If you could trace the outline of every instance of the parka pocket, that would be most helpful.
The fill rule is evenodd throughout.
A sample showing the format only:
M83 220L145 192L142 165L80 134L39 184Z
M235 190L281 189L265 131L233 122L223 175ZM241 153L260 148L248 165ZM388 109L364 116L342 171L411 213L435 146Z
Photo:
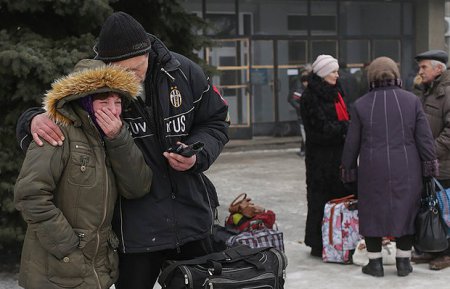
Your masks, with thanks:
M100 245L99 253L96 257L95 262L95 266L97 274L101 284L106 286L101 288L109 288L112 284L116 282L119 276L119 271L118 267L119 263L119 258L116 250L115 250L106 242Z
M68 169L69 173L68 180L69 183L83 187L89 187L93 185L96 180L95 167L95 157L93 151L89 148L88 144L83 143L79 142L72 142L71 145L71 155L70 160L68 164Z
M110 276L112 280L117 280L118 276L118 271L119 259L117 251L117 249L119 245L119 240L117 236L113 230L110 230L108 234L107 258L107 262L106 266L109 271Z
M441 107L436 103L426 103L424 109L425 113L432 117L435 117L439 119L440 121L442 114L442 107Z
M60 260L56 258L56 257L49 253L47 254L48 264L47 271L48 275L48 279L52 282L64 288L73 288L80 285L83 281L86 276L87 270L87 265L83 253L78 249L73 252Z

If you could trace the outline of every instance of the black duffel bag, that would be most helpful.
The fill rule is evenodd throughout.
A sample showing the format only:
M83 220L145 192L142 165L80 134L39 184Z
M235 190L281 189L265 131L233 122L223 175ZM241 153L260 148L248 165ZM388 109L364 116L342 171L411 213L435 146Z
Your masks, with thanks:
M228 289L239 288L266 288L283 289L285 280L285 270L287 266L287 259L284 253L274 248L251 248L245 245L225 249L224 251L207 255L190 260L172 261L167 261L163 270L159 277L158 282L162 288L179 289L195 289L206 288L210 289L214 288L219 289L224 288Z

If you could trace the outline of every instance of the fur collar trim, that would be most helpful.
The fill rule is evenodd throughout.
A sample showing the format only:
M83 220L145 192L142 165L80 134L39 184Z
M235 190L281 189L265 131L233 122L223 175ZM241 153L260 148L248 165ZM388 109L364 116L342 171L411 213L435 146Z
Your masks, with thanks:
M52 89L47 92L43 101L43 105L50 119L61 125L65 126L73 124L77 118L73 112L73 108L68 104L73 101L88 95L93 94L112 91L121 94L125 101L135 99L141 90L141 86L138 80L132 72L127 71L121 67L110 65L101 65L100 67L90 68L80 71L72 73L53 82Z
M338 96L338 91L341 91L339 83L339 80L336 85L337 86L332 86L326 82L320 77L313 73L312 72L308 80L308 87L317 97L330 102L335 100Z

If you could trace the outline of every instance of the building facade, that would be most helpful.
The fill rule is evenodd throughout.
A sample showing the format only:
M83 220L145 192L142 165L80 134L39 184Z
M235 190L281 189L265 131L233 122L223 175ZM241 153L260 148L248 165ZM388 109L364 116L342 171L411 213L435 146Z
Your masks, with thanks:
M264 135L279 136L297 133L296 113L286 100L293 78L297 77L298 69L309 64L320 54L329 54L335 56L346 70L356 77L359 85L358 89L363 93L365 85L364 68L373 59L380 56L387 56L399 63L404 83L408 86L417 69L414 60L415 54L430 49L447 49L445 35L446 31L445 0L357 0L352 1L330 0L181 0L186 10L196 14L210 23L210 28L204 32L215 40L215 46L198 53L209 63L217 67L219 74L214 77L213 82L217 85L230 106L231 123L231 138L247 138Z

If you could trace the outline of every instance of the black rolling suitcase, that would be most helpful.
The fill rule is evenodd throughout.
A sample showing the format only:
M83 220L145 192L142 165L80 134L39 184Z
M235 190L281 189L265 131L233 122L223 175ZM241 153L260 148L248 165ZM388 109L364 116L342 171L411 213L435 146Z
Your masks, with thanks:
M168 261L159 277L158 281L162 288L177 289L197 289L204 288L211 289L266 288L283 289L285 280L285 272L287 265L287 259L284 253L274 248L253 248L243 245L224 250L224 251L207 255L190 260L176 261Z

